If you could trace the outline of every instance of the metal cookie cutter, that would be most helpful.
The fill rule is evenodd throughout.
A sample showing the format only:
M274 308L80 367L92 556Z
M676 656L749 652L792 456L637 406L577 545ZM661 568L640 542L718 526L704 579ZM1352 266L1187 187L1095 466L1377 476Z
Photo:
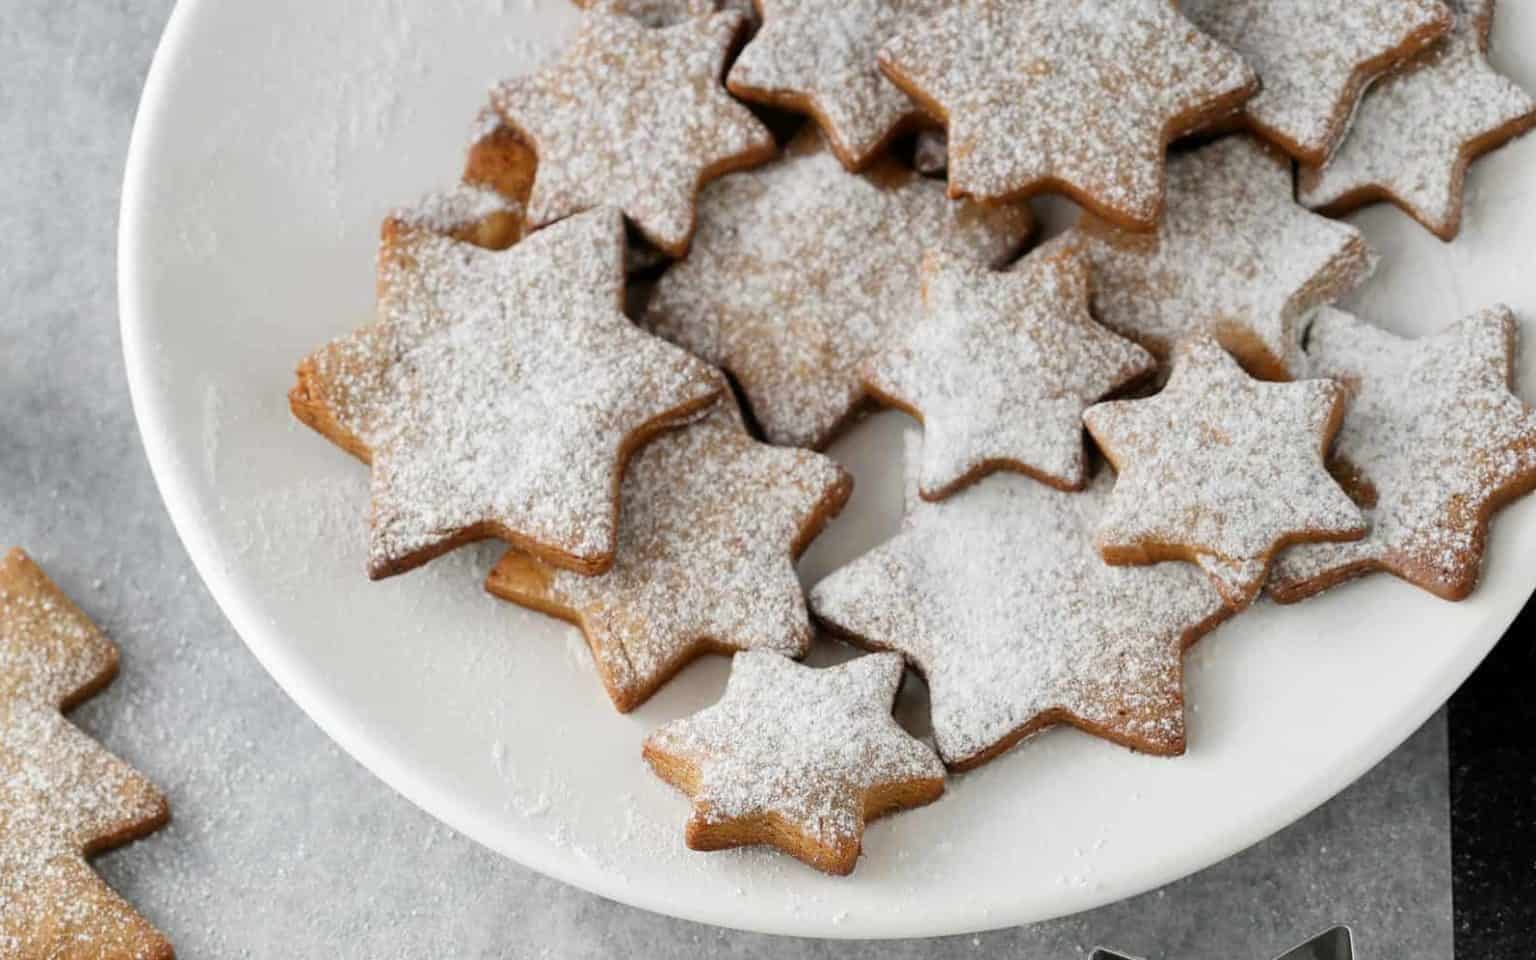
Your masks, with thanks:
M1312 937L1306 941L1280 954L1275 960L1356 960L1351 929L1345 925L1336 925ZM1142 960L1137 957L1099 946L1092 954L1090 960Z

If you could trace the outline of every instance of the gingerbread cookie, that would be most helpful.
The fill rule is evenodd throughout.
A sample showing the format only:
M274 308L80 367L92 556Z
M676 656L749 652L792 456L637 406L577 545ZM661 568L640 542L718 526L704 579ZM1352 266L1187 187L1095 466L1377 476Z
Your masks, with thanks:
M645 311L644 325L734 374L758 423L772 443L821 447L863 402L861 366L912 318L918 300L918 269L926 246L937 246L985 264L1000 265L1013 256L1029 232L1030 217L1023 207L984 208L948 201L941 187L887 156L864 175L849 175L813 130L800 135L776 164L713 183L701 193L699 233L691 255L662 276Z
M673 257L684 255L693 231L695 196L701 184L729 172L766 161L777 151L771 132L719 85L725 60L746 22L738 13L718 13L658 30L630 18L592 11L560 62L532 74L505 81L492 91L492 106L538 155L538 167L528 205L529 223L538 228L577 212L607 205L619 207L648 240Z
M506 251L492 252L402 224L387 225L380 252L378 321L314 353L301 364L289 404L298 418L373 466L368 572L376 578L403 572L468 541L495 536L558 567L596 574L612 564L620 476L630 454L658 431L692 418L719 398L723 382L709 366L635 328L623 314L623 225L617 211L611 208L584 214L539 231Z
M901 534L816 584L809 595L813 612L828 628L862 646L901 652L928 681L935 743L946 764L958 770L979 766L1035 732L1062 722L1144 752L1170 755L1184 752L1181 652L1231 613L1204 575L1182 563L1119 568L1102 562L1093 535L1110 497L1111 479L1103 470L1084 493L1065 493L1021 477L1000 474L939 503L920 502L912 508Z
M1230 113L1258 89L1258 79L1238 55L1201 33L1167 0L1059 2L1055 0L977 0L953 6L890 40L879 54L886 75L948 127L950 194L990 201L1016 199L1045 190L1059 190L1105 218L1134 229L1152 229L1162 207L1165 146L1172 140Z
M607 573L589 577L558 570L518 552L509 552L488 576L487 590L505 599L570 620L582 629L611 700L622 713L633 709L700 653L760 649L798 658L808 651L813 637L793 561L845 503L852 488L852 478L829 458L807 451L771 447L754 441L746 432L732 401L724 399L703 421L659 437L635 455L625 472L615 564Z
M1300 374L1300 338L1309 312L1349 292L1369 275L1373 260L1360 231L1308 212L1293 201L1291 163L1276 151L1248 137L1230 137L1173 158L1169 163L1167 209L1155 234L1132 234L1090 214L1083 216L1074 232L1093 265L1093 309L1099 321L1165 357L1180 339L1203 333L1213 335L1254 374L1269 379L1288 379Z
M893 347L872 360L864 380L872 395L915 416L925 425L919 485L923 497L937 500L997 469L1016 470L1064 490L1080 489L1086 478L1082 414L1091 404L1155 370L1155 359L1144 350L1097 324L1088 313L1089 269L1084 257L1069 243L1052 242L1001 274L971 260L930 253L922 265L922 316Z
M1366 528L1360 512L1326 470L1324 459L1344 413L1343 389L1329 379L1270 384L1250 378L1212 338L1185 340L1175 354L1172 374L1164 390L1150 398L1102 403L1085 412L1084 423L1119 475L1097 539L1104 559L1110 564L1147 564L1165 560L1214 561L1202 565L1233 606L1245 606L1260 587L1275 550L1298 542L1360 539Z
M833 151L850 171L865 168L895 136L914 126L923 115L917 106L881 73L876 56L884 41L943 9L942 0L856 0L830 5L812 0L760 0L764 24L730 70L727 85L732 92L748 100L811 114L819 123Z
M1241 109L1244 124L1306 164L1323 164L1346 134L1352 116L1367 87L1380 75L1433 43L1450 29L1453 18L1441 0L1354 0L1348 3L1322 0L1182 0L1180 10L1206 32L1239 52L1258 72L1263 86Z
M1486 54L1494 11L1494 0L1447 0L1457 22L1449 35L1415 60L1380 81L1362 101L1348 136L1325 167L1303 167L1299 180L1299 197L1304 204L1330 214L1342 214L1381 199L1392 202L1445 241L1453 240L1460 228L1464 182L1470 161L1536 126L1536 101L1518 86L1492 69Z
M1495 307L1472 315L1435 336L1407 341L1338 311L1324 311L1312 325L1307 352L1316 372L1343 382L1351 398L1333 453L1332 468L1364 511L1371 529L1362 541L1339 544L1303 544L1288 549L1277 558L1269 584L1270 594L1282 602L1297 601L1335 584L1374 571L1386 571L1451 601L1466 598L1477 584L1490 515L1503 504L1536 488L1536 413L1510 391L1519 327L1508 307Z
M646 738L643 754L658 776L691 797L694 808L684 834L689 848L713 850L760 844L771 845L827 873L847 875L856 865L866 821L938 799L944 788L944 768L931 751L897 725L890 712L903 674L901 658L891 655L865 656L834 667L814 670L776 654L755 651L736 654L725 694L713 707L663 726Z
M722 9L736 11L752 22L756 23L756 12L751 0L572 0L579 8L600 10L610 13L631 17L650 27L665 27L708 15Z
M13 549L0 560L0 956L75 960L168 960L174 955L170 943L99 878L84 859L155 831L169 819L166 800L151 783L69 722L60 713L93 695L115 676L118 651L22 551Z

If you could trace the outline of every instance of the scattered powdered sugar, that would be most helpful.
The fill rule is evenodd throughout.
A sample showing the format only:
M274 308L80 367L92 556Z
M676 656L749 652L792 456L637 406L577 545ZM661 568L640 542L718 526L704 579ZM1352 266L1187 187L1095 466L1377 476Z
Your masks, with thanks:
M1022 476L993 476L943 502L916 504L904 530L895 538L815 585L809 597L813 612L838 630L874 647L900 651L924 674L929 688L935 744L948 765L967 767L991 758L1022 735L1058 721L1072 722L1113 740L1157 753L1179 753L1183 746L1181 651L1228 615L1228 607L1199 572L1182 563L1120 568L1103 563L1092 536L1114 482L1103 470L1084 493L1063 493Z
M505 252L491 252L426 231L403 231L382 250L379 321L313 355L313 371L330 413L371 451L373 465L370 570L392 573L430 556L439 547L485 527L585 565L600 564L612 551L620 456L634 434L652 424L685 418L719 394L721 381L709 366L635 328L619 310L624 227L610 208L571 219L536 233Z
M851 478L829 458L809 451L778 448L758 443L747 434L732 404L723 401L705 420L657 438L638 453L626 469L621 494L621 517L613 567L603 575L587 576L548 568L514 551L492 573L487 586L501 596L539 608L554 605L576 616L611 695L621 710L637 706L682 665L704 650L763 649L798 658L808 650L813 637L793 559L849 495Z
M661 29L649 28L630 18L591 11L562 59L554 65L501 83L491 93L492 106L532 145L540 160L528 208L531 222L539 227L580 211L607 205L619 207L652 243L676 257L686 253L694 219L694 196L702 179L769 159L776 148L771 134L745 107L731 98L720 83L725 59L745 21L738 13L720 13Z
M1372 267L1371 255L1358 229L1314 215L1294 202L1290 162L1249 137L1230 137L1173 159L1169 162L1167 207L1155 234L1131 234L1095 217L1085 216L1074 231L1093 265L1093 309L1098 320L1165 356L1180 339L1203 332L1214 336L1256 375L1285 380L1300 373L1300 339L1308 312L1343 295L1366 279Z
M693 796L696 819L711 824L775 815L821 844L834 845L857 841L863 831L865 795L871 791L917 780L943 779L943 766L928 748L905 732L892 718L891 709L903 672L902 659L893 655L868 655L825 670L807 667L776 654L752 651L736 654L725 694L714 706L661 727L646 740L647 750L678 758L698 769L697 789Z
M1019 470L1067 490L1081 486L1087 474L1081 415L1093 403L1156 367L1147 351L1099 326L1088 313L1089 277L1087 262L1071 245L1053 241L1001 274L971 260L934 253L925 258L922 273L922 316L902 340L872 361L865 380L876 393L920 415L924 425L921 483L923 495L936 500L967 481L998 468Z
M1453 20L1442 0L1354 0L1345 4L1333 0L1184 0L1179 9L1202 29L1239 52L1258 71L1263 87L1243 107L1244 121L1303 161L1324 162L1346 133L1352 113L1371 80L1443 35Z
M1377 83L1361 102L1350 133L1325 167L1302 167L1299 183L1300 202L1314 208L1341 213L1384 195L1445 240L1458 233L1467 160L1536 124L1536 101L1510 80L1496 73L1485 58L1494 9L1494 0L1447 0L1457 19L1451 34L1427 52Z
M1276 548L1301 539L1356 539L1365 531L1363 516L1325 469L1324 458L1343 399L1342 389L1330 379L1271 384L1250 378L1213 339L1201 338L1185 341L1176 354L1169 383L1159 394L1143 399L1104 403L1088 409L1083 421L1119 475L1099 530L1098 542L1107 560L1136 563L1194 555L1213 555L1230 566L1232 561L1268 560ZM1256 579L1233 600L1245 602L1262 584Z
M522 215L521 205L489 187L474 184L462 183L448 189L430 193L412 205L393 210L390 216L406 226L443 234L452 234L473 226L497 214Z
M1536 481L1536 414L1508 389L1517 341L1517 322L1508 308L1498 307L1476 313L1435 336L1407 341L1338 311L1325 311L1314 323L1307 352L1318 374L1338 378L1350 392L1349 408L1334 447L1336 469L1362 504L1371 529L1365 539L1353 543L1299 545L1282 552L1275 564L1269 590L1281 600L1300 599L1349 576L1383 568L1438 595L1458 599L1475 587L1482 559L1487 516L1505 497L1529 490Z
M922 115L917 106L881 73L876 59L879 48L888 39L943 9L943 0L851 0L831 5L813 0L764 0L763 26L732 67L727 84L739 96L772 104L800 100L816 115L837 154L855 169L866 164L894 133Z
M714 182L701 192L699 230L691 255L660 277L643 321L652 330L734 373L768 439L776 444L824 446L864 398L859 368L919 313L919 264L926 248L938 248L994 266L1008 261L1029 233L1030 217L1024 206L983 208L946 199L943 186L884 162L868 176L850 175L814 133L803 135L775 164Z
M1115 219L1151 226L1161 206L1164 148L1171 137L1231 111L1257 88L1256 77L1239 56L1202 34L1166 0L1087 0L1065 3L1048 0L978 0L954 5L891 40L880 53L881 63L896 82L948 123L950 192L991 200L1058 186Z

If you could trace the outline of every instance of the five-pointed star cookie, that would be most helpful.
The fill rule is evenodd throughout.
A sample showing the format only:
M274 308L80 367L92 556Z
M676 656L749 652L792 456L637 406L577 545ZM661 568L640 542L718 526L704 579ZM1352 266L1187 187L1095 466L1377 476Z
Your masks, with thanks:
M827 873L849 874L857 863L865 822L895 811L931 802L944 791L944 768L936 756L897 724L890 713L903 673L902 659L892 655L865 656L825 670L810 668L773 653L753 651L736 654L725 694L713 707L663 726L645 739L644 756L659 776L691 797L694 811L684 834L689 848L712 850L767 843Z
M912 126L922 115L918 107L880 72L876 56L883 42L943 8L942 0L849 0L836 5L804 0L762 0L763 25L731 69L727 83L732 92L747 99L812 114L820 124L834 152L848 169L863 169L893 137Z
M1258 71L1263 87L1242 108L1243 123L1305 163L1323 164L1344 136L1359 99L1374 79L1446 34L1454 18L1441 0L1298 0L1182 0L1180 10L1206 32L1238 51Z
M1181 652L1231 613L1208 579L1186 564L1120 567L1104 564L1094 543L1094 530L1110 496L1110 475L1104 470L1083 493L1064 493L1019 476L995 476L940 503L917 502L900 535L814 585L809 598L815 617L839 634L865 647L901 652L927 680L935 744L947 765L964 770L985 763L1031 734L1057 723L1068 723L1115 742L1149 753L1170 755L1184 752Z
M1060 190L1101 216L1138 230L1154 227L1162 207L1164 152L1169 141L1231 112L1258 88L1257 78L1239 56L1202 33L1165 0L975 0L953 5L890 40L879 54L882 69L929 112L947 123L950 195L990 200L1014 199L1043 190Z
M1269 379L1288 379L1300 373L1300 338L1306 317L1317 307L1339 298L1365 279L1373 265L1371 255L1358 229L1313 214L1294 202L1291 165L1279 152L1248 137L1229 137L1171 160L1168 172L1168 206L1156 234L1132 234L1087 214L1074 230L1093 266L1093 309L1098 320L1165 357L1178 340L1204 332L1214 336L1254 374Z
M157 830L168 818L167 802L151 783L63 718L59 712L86 699L108 683L117 670L117 650L21 550L12 550L0 560L0 953L7 957L115 960L169 960L172 946L89 868L83 859Z
M702 653L760 649L798 658L808 650L813 637L794 560L845 502L852 488L851 477L829 458L809 451L772 447L750 439L732 403L724 400L705 420L657 438L634 457L625 472L615 565L606 573L591 577L558 570L516 551L509 552L490 574L486 588L501 597L573 621L583 630L610 698L620 711L633 710L687 663Z
M983 208L946 199L943 187L886 157L864 175L849 175L813 131L800 136L774 165L714 182L700 194L700 229L691 255L661 276L645 313L646 326L734 374L758 423L772 443L817 447L825 445L865 398L860 369L915 313L919 288L918 269L926 247L937 246L985 264L1000 265L1014 254L1028 233L1031 219L1023 206Z
M1299 542L1360 539L1366 528L1360 512L1326 470L1325 457L1344 412L1343 388L1329 379L1270 384L1250 378L1214 340L1204 337L1183 342L1175 355L1171 377L1163 391L1146 399L1106 402L1090 408L1083 417L1086 426L1119 475L1097 538L1103 558L1111 564L1146 564L1164 560L1213 561L1202 565L1233 606L1245 606L1260 588L1275 550Z
M864 382L875 397L919 417L925 427L919 485L922 497L937 500L997 469L1016 470L1064 490L1080 489L1086 478L1082 413L1095 402L1154 370L1156 361L1146 351L1097 324L1088 313L1089 269L1082 255L1068 243L1054 242L1034 252L1004 274L949 254L929 254L922 266L921 317L897 344L872 360Z
M590 10L597 10L633 18L649 27L667 27L716 12L721 6L719 0L572 0L577 6Z
M1536 487L1536 413L1510 391L1518 332L1516 320L1506 307L1480 311L1434 336L1407 341L1338 311L1324 311L1313 324L1307 351L1316 373L1338 379L1350 392L1350 403L1333 451L1333 469L1362 505L1371 529L1362 541L1340 544L1303 544L1284 551L1276 560L1269 584L1270 594L1283 603L1302 599L1337 583L1374 571L1387 571L1448 600L1464 599L1477 584L1490 516L1502 504Z
M488 251L424 230L388 223L380 252L378 321L312 354L301 364L289 404L298 418L372 465L372 512L367 570L375 578L403 572L463 543L493 535L554 565L587 573L601 572L612 564L620 476L631 453L658 431L691 418L719 398L722 380L708 365L634 327L622 312L624 229L618 212L609 207L560 222L501 252Z
M1329 214L1341 214L1378 200L1389 200L1444 240L1452 240L1460 230L1465 173L1472 160L1536 125L1536 100L1489 65L1486 54L1494 9L1493 0L1446 0L1456 16L1456 25L1445 39L1374 86L1361 103L1348 136L1325 167L1303 167L1299 182L1300 202Z
M574 41L558 64L502 83L492 91L492 105L538 154L538 166L528 206L528 219L536 228L592 207L618 206L650 242L674 257L686 254L693 229L695 196L701 184L729 172L766 161L777 150L771 134L745 107L731 98L720 83L725 59L746 21L737 12L718 13L657 30L629 17L589 11Z

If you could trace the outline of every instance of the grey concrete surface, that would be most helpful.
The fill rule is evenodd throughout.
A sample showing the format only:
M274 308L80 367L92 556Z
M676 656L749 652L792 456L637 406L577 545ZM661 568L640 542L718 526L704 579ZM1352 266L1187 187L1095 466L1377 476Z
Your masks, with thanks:
M941 957L1072 958L1103 942L1146 956L1199 960L1259 960L1334 920L1351 921L1369 957L1450 958L1452 937L1445 728L1439 716L1364 780L1302 822L1228 862L1159 892L1075 918L972 937L890 944L796 941L728 932L645 914L558 884L490 854L416 810L335 748L262 672L203 589L171 527L147 468L125 391L114 299L114 235L121 168L140 85L170 5L168 0L0 0L0 542L23 545L111 634L124 651L124 669L113 687L75 713L79 723L167 789L175 818L168 830L98 861L103 874L173 938L182 957Z

